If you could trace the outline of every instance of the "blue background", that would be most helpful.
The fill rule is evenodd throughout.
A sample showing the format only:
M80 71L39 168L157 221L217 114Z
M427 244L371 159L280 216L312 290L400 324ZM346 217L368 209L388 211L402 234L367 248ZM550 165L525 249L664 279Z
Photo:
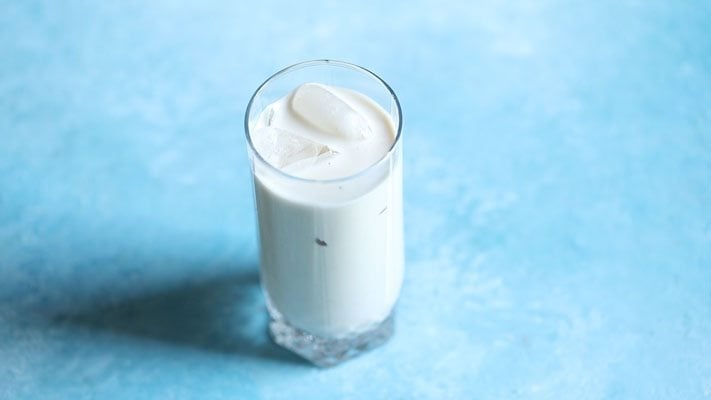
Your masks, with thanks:
M214 399L253 398L273 399L342 398L701 399L711 398L711 3L703 1L480 1L342 2L10 1L0 1L0 399L187 398ZM318 370L273 345L266 337L264 302L258 286L256 226L242 122L244 108L254 89L272 72L298 61L325 57L354 62L379 73L399 94L404 112L407 273L398 313L398 333L386 346L334 369Z

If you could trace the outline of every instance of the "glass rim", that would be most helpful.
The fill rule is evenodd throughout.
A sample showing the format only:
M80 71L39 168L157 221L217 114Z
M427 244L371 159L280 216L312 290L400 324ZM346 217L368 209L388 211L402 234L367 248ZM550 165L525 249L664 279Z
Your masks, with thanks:
M272 75L259 85L250 99L245 112L244 123L245 134L249 146L253 154L270 170L281 176L294 180L311 183L338 183L353 180L367 173L391 157L400 141L402 126L402 112L399 100L390 86L381 78L371 71L358 65L347 62L329 59L317 59L296 63L282 69ZM394 101L397 109L398 121L396 129L396 134L393 143L385 154L375 162L364 169L353 174L338 178L332 179L315 179L299 177L288 173L274 166L265 160L262 156L256 149L251 138L249 123L249 118L255 99L269 83L276 79L293 71L319 65L332 65L338 67L354 70L368 75L381 83L388 92Z

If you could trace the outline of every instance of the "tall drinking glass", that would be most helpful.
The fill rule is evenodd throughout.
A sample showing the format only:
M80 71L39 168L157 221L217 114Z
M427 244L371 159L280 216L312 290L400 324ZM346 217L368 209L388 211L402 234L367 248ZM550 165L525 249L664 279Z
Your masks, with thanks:
M352 64L330 60L318 60L296 64L276 73L264 82L253 95L246 110L245 128L253 176L259 233L260 255L260 276L270 318L269 331L275 342L320 366L330 366L384 343L393 333L393 312L402 286L404 263L403 229L401 109L397 97L388 85L372 72ZM393 129L392 145L384 156L365 169L346 177L324 180L297 177L273 166L255 148L253 137L257 122L267 107L303 84L313 82L354 90L370 98L383 110Z

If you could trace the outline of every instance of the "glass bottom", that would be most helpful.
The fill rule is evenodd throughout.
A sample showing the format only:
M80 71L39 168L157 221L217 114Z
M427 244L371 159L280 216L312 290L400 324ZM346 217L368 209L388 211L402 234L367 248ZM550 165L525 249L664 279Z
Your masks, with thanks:
M392 313L382 322L363 332L341 338L327 338L314 335L295 327L291 325L275 312L270 312L269 332L272 338L277 344L297 354L316 365L323 368L334 366L383 344L391 337L394 331L394 319Z

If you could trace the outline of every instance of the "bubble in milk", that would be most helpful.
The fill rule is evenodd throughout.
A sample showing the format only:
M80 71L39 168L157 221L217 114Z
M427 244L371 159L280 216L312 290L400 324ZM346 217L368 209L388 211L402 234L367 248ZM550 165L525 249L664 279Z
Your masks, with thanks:
M296 89L291 100L291 107L299 116L321 131L348 140L361 140L369 138L373 133L366 119L356 111L345 101L322 85L313 83L306 83Z

